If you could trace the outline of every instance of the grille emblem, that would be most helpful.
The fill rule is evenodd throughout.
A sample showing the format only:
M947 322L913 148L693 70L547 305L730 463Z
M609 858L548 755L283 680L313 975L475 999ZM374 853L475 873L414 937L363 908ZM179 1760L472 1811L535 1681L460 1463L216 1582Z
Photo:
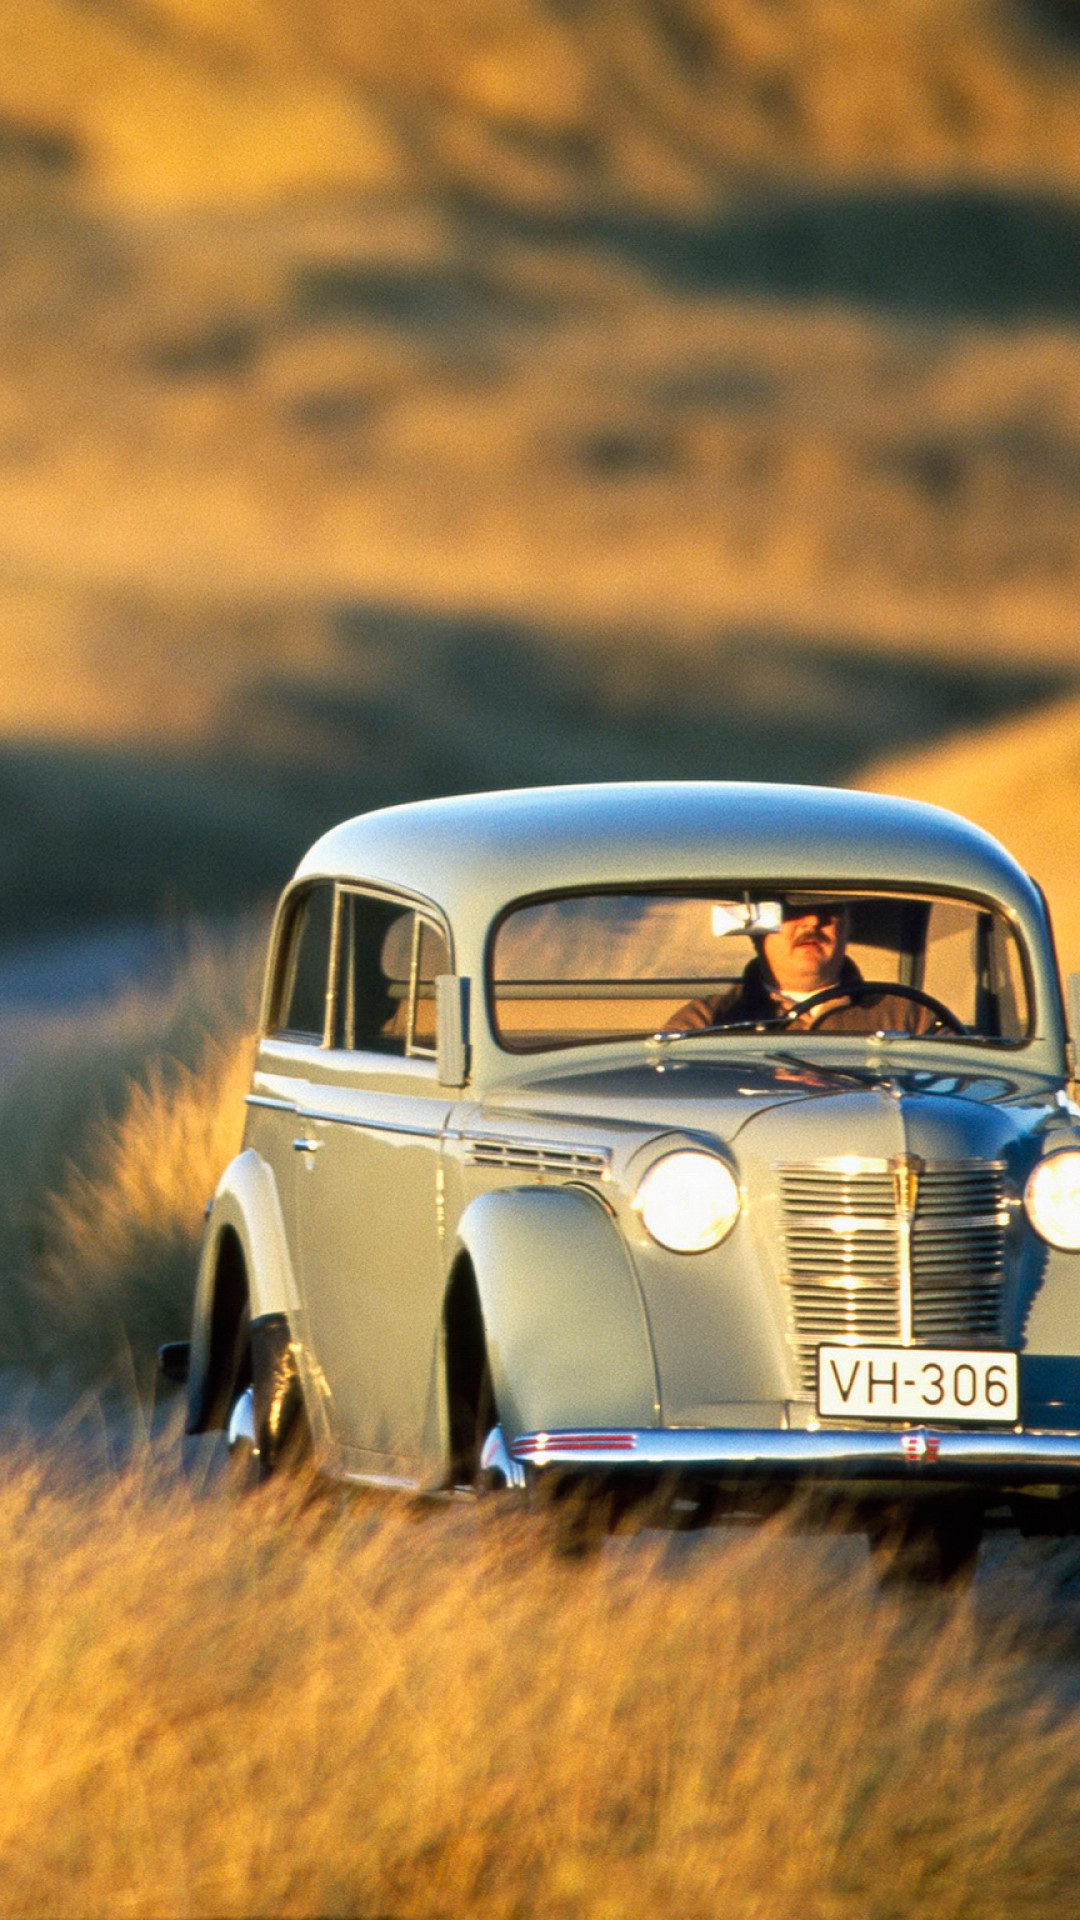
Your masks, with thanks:
M915 1214L923 1162L917 1155L903 1155L894 1159L891 1166L896 1210L901 1219L910 1220Z

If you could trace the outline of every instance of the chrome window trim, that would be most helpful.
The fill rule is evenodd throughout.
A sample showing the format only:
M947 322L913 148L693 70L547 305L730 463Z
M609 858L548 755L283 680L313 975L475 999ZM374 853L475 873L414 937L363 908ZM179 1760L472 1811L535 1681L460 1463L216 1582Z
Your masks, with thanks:
M339 960L341 940L342 902L340 886L335 882L332 916L328 979L325 1000L325 1017L321 1044L325 1049L331 1045L336 1023L337 1009Z
M386 1132L428 1139L441 1139L443 1132L442 1126L423 1126L413 1123L347 1114L323 1110L318 1108L298 1106L292 1110L298 1119L308 1119L331 1124L338 1124L373 1132Z
M405 1041L404 1051L407 1058L413 1055L419 956L422 922L420 914L414 910L412 917Z
M446 949L449 971L453 971L453 943L448 921L440 908L424 896L392 887L338 880L336 884L336 915L340 914L344 896L358 896L391 905L399 905L412 911L413 921L410 939L410 965L405 1042L402 1055L378 1056L436 1060L436 1050L416 1045L414 1037L420 945L422 927L427 924L443 942ZM334 1047L335 1006L334 1019L328 1023L325 1045L331 1050L358 1054L376 1049L357 1048ZM334 960L334 997L336 1002L337 955L335 951Z

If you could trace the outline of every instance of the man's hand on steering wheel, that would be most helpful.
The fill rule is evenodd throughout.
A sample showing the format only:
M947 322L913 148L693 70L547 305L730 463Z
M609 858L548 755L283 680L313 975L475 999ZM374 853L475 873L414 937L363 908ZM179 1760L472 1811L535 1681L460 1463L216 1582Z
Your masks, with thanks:
M928 1009L935 1017L935 1024L924 1030L928 1035L944 1029L963 1037L970 1031L944 1003L922 990L895 982L864 981L849 985L835 985L820 989L795 1005L782 1017L787 1027L815 1007L822 1009L817 1017L804 1030L811 1033L820 1029L834 1012L842 1012L845 1006L857 1004L869 998L902 997Z

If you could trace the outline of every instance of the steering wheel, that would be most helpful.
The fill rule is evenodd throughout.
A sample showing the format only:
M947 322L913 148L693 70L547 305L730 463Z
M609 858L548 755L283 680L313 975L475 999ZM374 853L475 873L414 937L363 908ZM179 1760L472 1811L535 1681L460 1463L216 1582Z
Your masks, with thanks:
M902 997L927 1008L936 1016L936 1026L925 1030L930 1034L942 1027L955 1034L965 1037L970 1031L944 1003L920 989L894 982L863 981L846 987L832 986L819 990L797 1004L784 1018L788 1027L799 1017L818 1005L823 1009L818 1018L810 1022L804 1031L813 1032L823 1026L834 1009L828 1004L837 1001L854 1004L865 999L885 995Z

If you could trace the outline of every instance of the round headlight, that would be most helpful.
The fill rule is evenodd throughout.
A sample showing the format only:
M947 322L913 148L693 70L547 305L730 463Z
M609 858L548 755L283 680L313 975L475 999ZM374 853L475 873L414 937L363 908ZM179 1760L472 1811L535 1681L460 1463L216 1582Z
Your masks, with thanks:
M1027 1214L1036 1231L1053 1247L1070 1251L1080 1251L1080 1149L1065 1149L1049 1155L1035 1167L1028 1180L1024 1197Z
M634 1202L650 1235L662 1246L680 1253L700 1252L716 1246L733 1227L741 1206L738 1185L724 1161L704 1152L688 1149L674 1151L655 1162L642 1179Z

